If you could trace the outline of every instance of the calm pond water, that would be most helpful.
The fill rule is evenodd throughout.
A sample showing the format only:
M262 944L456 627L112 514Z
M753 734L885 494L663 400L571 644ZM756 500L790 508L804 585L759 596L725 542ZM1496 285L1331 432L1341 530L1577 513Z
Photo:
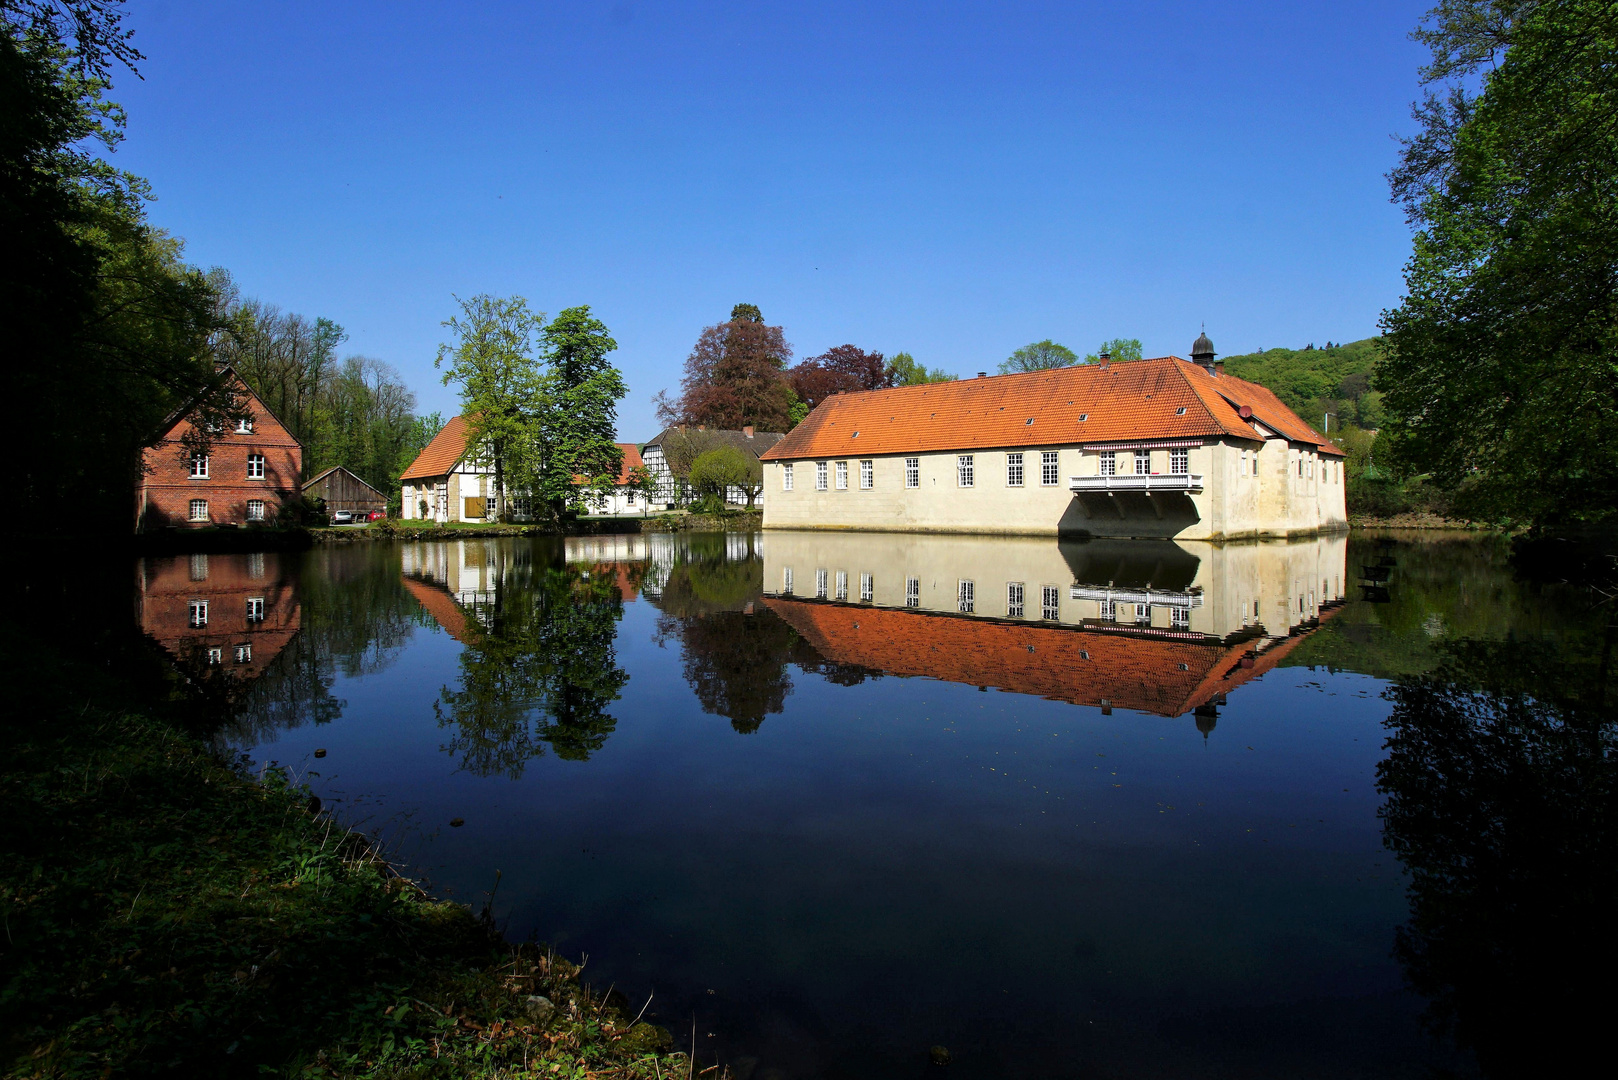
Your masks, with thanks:
M950 1048L949 1076L1423 1076L1512 1070L1495 1025L1565 1009L1546 960L1610 913L1610 824L1612 738L1608 614L1584 591L1519 581L1499 539L1359 537L1246 546L773 533L336 545L300 555L196 555L139 562L139 623L233 715L220 743L304 778L343 822L385 836L399 859L443 895L493 910L512 937L545 939L662 1023L743 1078L929 1076L928 1047ZM1457 1024L1479 1055L1435 1034L1423 1019Z

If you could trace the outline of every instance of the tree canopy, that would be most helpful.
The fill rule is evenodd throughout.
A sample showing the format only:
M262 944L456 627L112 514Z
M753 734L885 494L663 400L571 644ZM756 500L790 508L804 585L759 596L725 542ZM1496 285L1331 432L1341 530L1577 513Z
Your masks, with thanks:
M894 377L881 352L867 352L851 343L831 348L821 355L809 358L787 371L787 381L798 398L809 410L836 393L880 389L894 385Z
M1416 230L1403 303L1382 315L1386 351L1374 385L1385 394L1392 448L1400 465L1458 493L1473 515L1545 526L1588 524L1618 517L1618 126L1618 8L1606 0L1564 0L1556 3L1446 0L1415 34L1433 53L1422 74L1429 91L1414 113L1420 125L1389 179Z
M704 425L733 430L749 424L762 430L783 431L790 427L793 395L784 375L793 354L781 327L766 325L756 306L737 304L731 320L704 329L687 360L679 398L670 399L665 391L656 397L657 416L666 424Z
M893 385L900 386L918 385L956 380L956 376L945 372L941 369L930 369L916 361L910 353L901 351L893 356L888 362L889 376Z
M1079 357L1071 349L1047 339L1019 348L998 366L1001 373L1027 372L1067 367L1079 363Z
M1086 356L1084 363L1097 363L1104 354L1112 361L1123 362L1140 360L1143 356L1141 340L1135 339L1114 338L1101 343L1095 352Z
M757 457L725 443L703 452L692 462L689 472L689 483L698 496L714 496L723 502L730 487L740 488L747 499L747 504L750 508L762 487L762 465Z
M542 407L536 439L541 448L540 472L535 494L550 504L553 514L582 510L587 490L610 488L621 470L623 453L614 441L617 403L628 391L620 371L606 360L618 345L587 305L564 309L540 332L541 354L548 366L541 385Z

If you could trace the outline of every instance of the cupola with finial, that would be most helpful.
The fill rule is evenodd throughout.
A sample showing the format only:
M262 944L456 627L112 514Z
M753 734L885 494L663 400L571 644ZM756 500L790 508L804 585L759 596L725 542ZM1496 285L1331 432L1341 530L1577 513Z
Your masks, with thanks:
M1192 345L1190 356L1191 360L1212 374L1217 374L1215 362L1216 355L1212 342L1207 336L1204 329Z

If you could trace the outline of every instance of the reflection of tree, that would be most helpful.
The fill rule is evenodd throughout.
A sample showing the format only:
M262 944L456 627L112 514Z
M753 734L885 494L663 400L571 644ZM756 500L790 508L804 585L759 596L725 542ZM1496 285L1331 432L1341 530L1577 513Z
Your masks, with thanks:
M469 618L460 657L461 679L458 689L444 688L435 707L441 725L457 728L449 747L471 772L519 777L529 759L543 755L546 742L561 759L583 760L602 746L616 723L606 711L629 677L616 663L613 645L623 601L611 577L586 575L565 569L519 566L497 579L494 600L478 606Z
M1593 1060L1607 1020L1606 995L1591 992L1618 958L1618 933L1612 919L1618 891L1618 719L1607 678L1611 634L1599 649L1581 649L1577 638L1562 639L1555 647L1521 642L1462 642L1446 646L1438 670L1393 687L1388 756L1379 769L1385 842L1410 872L1411 917L1395 946L1412 985L1430 999L1430 1018L1474 1050L1489 1075L1564 1074L1579 1059Z
M767 715L783 712L785 698L793 691L787 660L799 638L790 626L766 609L752 616L733 611L693 616L678 620L666 615L659 617L658 631L661 637L678 636L683 646L683 674L706 712L727 717L736 731L746 734L757 730Z
M696 533L683 537L657 602L660 610L675 616L737 610L761 597L763 590L763 560L752 547L753 537L734 534ZM731 550L736 541L746 542L742 550Z

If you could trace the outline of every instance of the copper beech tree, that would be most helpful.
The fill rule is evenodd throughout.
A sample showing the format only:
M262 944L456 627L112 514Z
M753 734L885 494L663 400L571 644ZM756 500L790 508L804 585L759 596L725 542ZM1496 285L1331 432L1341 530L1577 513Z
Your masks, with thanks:
M686 362L680 397L670 400L665 392L656 396L658 418L668 424L700 425L732 430L751 425L761 430L784 431L791 425L791 409L796 400L784 376L793 352L780 326L767 326L755 305L736 305L730 320L704 329Z

